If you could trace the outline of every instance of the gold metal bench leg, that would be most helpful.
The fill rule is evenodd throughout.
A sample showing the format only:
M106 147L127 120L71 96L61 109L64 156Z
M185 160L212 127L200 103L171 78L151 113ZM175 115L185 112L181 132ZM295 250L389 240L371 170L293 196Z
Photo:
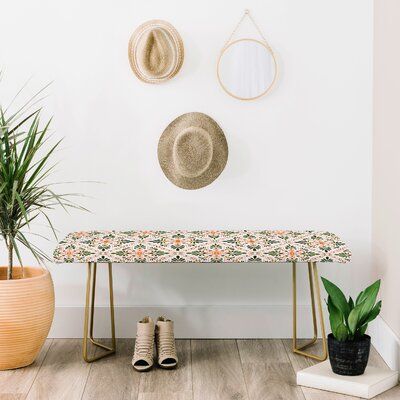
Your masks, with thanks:
M83 346L82 351L84 360L89 363L115 353L116 346L115 331L114 309L113 294L112 264L108 263L109 286L110 302L111 335L112 337L112 347L106 346L96 341L93 337L95 302L96 276L97 270L97 263L88 263L87 272L86 299L84 325L84 329ZM94 345L107 351L93 357L88 357L88 339Z
M310 290L312 317L313 321L314 337L308 342L301 347L297 347L297 305L296 264L294 261L292 264L293 290L293 352L319 361L324 361L327 357L327 346L324 321L322 306L318 272L317 266L315 262L308 263L308 270ZM314 289L317 297L319 317L322 339L323 348L322 355L317 355L306 352L303 350L305 349L317 341L318 335L316 311L315 296Z

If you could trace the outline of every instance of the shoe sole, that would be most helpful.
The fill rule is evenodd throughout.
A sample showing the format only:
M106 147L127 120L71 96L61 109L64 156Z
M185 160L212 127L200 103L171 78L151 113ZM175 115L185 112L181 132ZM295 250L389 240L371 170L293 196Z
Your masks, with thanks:
M173 369L177 367L177 364L171 365L172 366L167 366L160 364L158 364L160 368L165 369Z
M151 366L139 369L137 367L133 366L134 369L139 372L146 372L152 369L153 366Z

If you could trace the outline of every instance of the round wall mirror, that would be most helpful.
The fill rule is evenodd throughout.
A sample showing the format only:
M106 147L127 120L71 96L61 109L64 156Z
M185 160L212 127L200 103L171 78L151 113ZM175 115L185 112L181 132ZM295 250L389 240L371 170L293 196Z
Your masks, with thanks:
M230 95L241 100L251 100L259 98L269 92L275 82L277 74L277 64L273 53L269 46L264 42L258 40L246 38L234 41L225 46L221 53L218 63L217 70L218 79L223 89Z

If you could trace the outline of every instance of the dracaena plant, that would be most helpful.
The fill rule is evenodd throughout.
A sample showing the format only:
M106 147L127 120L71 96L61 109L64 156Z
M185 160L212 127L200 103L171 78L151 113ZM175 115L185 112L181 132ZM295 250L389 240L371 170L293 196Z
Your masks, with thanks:
M361 292L354 301L351 296L347 299L341 290L334 284L328 280L322 277L323 284L328 294L327 304L331 329L333 335L338 341L356 340L364 336L369 323L375 319L380 313L382 302L376 301L380 286L380 280L378 280Z
M9 112L9 107L3 108L0 104L0 232L5 243L8 254L8 260L7 279L13 279L13 266L15 254L22 267L20 244L28 249L39 263L50 260L49 256L30 240L27 230L31 228L32 222L38 218L42 217L53 234L57 236L48 212L59 205L65 209L69 207L81 208L70 200L71 194L57 194L53 189L53 184L48 184L48 178L54 167L51 158L61 141L49 146L49 128L51 120L41 124L41 108L31 111L38 101L38 96L43 89L32 97L21 107L14 112Z

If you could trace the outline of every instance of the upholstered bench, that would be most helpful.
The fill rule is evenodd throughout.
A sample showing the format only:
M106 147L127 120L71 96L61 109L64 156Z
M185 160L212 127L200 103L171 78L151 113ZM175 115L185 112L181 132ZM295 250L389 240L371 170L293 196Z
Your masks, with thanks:
M325 360L327 356L327 347L317 266L317 262L328 262L345 263L350 261L351 254L345 243L332 233L309 231L224 231L93 231L72 233L59 243L54 252L54 262L59 263L87 263L87 276L83 347L83 357L88 363L115 352L115 332L112 269L112 263L275 263L291 263L293 280L293 352L319 360ZM97 263L108 263L109 280L112 346L106 346L96 341L93 336L94 312ZM308 267L314 335L313 339L302 347L297 347L296 330L297 323L296 312L296 263L307 263ZM318 339L316 300L318 306L318 310L323 347L322 355L314 355L303 350ZM88 357L87 340L107 351L92 358Z

